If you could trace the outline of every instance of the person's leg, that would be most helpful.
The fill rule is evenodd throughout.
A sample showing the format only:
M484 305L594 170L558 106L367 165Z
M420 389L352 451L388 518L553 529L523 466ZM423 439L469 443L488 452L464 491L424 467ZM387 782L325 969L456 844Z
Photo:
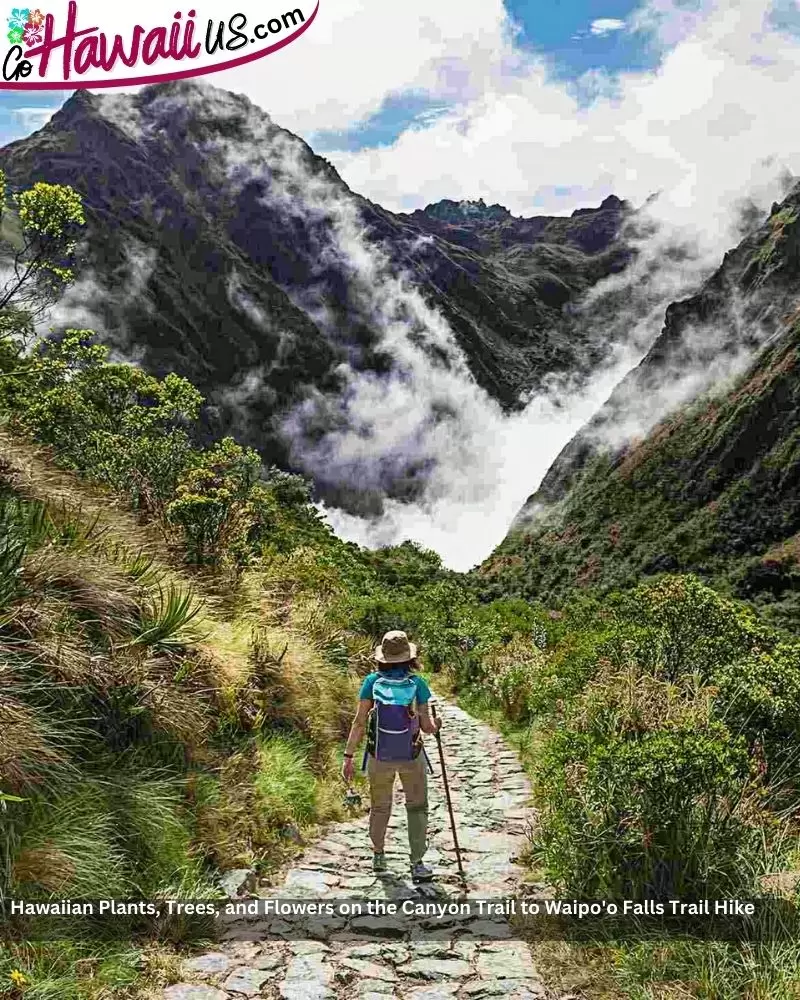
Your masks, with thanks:
M392 762L378 761L371 755L368 761L368 773L370 793L370 808L369 831L375 854L384 854L386 832L391 815L394 783L396 768Z
M427 775L424 755L420 754L414 761L397 766L405 796L408 825L408 836L412 866L421 861L427 849L428 806L427 785Z

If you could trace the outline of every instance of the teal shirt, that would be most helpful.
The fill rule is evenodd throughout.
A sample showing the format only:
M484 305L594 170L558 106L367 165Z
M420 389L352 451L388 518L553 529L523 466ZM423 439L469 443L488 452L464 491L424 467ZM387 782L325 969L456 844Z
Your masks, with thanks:
M376 679L382 675L398 681L407 675L407 670L394 668L371 673L363 680L359 695L361 700L373 700L373 689ZM427 703L431 697L431 692L427 682L418 675L414 675L417 688L417 703L421 705Z

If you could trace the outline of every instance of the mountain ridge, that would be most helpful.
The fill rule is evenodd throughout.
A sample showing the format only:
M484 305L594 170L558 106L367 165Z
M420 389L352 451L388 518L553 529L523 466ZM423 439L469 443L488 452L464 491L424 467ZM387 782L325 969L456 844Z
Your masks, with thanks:
M554 373L584 374L605 357L609 345L585 332L566 308L597 281L626 267L634 255L623 233L630 210L618 200L573 219L496 219L488 226L419 220L419 213L398 216L353 193L331 164L242 96L194 84L161 84L132 96L77 93L41 130L0 150L0 162L12 186L40 180L71 185L83 196L88 219L84 278L56 316L57 325L89 325L120 352L159 374L173 370L191 379L210 400L206 415L210 434L232 429L263 452L266 460L302 470L302 446L286 439L286 415L313 410L305 436L324 434L350 419L338 409L351 371L380 379L403 369L402 351L393 342L395 328L435 366L466 365L480 388L506 410L521 407L524 397ZM418 477L412 459L397 473L382 478L381 492L403 496ZM378 289L388 281L405 296L387 320ZM321 482L322 493L342 500L337 484ZM438 421L436 399L430 401L430 420ZM421 295L424 316L411 299ZM442 316L449 330L436 330Z
M800 367L800 183L757 228L726 254L722 264L695 295L669 306L661 336L580 433L565 447L516 519L503 543L477 572L487 594L546 595L557 602L574 588L604 592L664 572L694 572L737 596L765 604L778 616L796 625L800 607ZM639 435L628 432L644 416L650 420ZM634 407L643 400L654 406L650 414Z

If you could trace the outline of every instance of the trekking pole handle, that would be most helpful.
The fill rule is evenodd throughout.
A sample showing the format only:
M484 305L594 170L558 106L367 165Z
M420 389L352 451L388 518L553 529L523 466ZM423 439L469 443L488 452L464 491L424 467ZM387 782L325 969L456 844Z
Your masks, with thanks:
M431 705L432 718L436 721L437 719L436 706L435 702L432 702ZM436 740L441 741L440 730L437 728L434 734Z

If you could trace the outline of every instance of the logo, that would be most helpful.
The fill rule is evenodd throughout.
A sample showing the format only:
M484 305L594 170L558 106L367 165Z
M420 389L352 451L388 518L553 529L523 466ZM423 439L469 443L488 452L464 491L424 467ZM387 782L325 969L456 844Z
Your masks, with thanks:
M7 18L6 52L0 40L0 89L19 90L75 89L132 86L183 79L231 69L261 59L286 47L306 32L316 18L320 0L312 10L281 1L271 0L249 0L253 9L224 17L203 16L199 6L161 18L157 15L146 24L124 22L125 14L117 14L117 23L110 27L107 0L81 0L71 0L63 12L33 8L12 8Z

